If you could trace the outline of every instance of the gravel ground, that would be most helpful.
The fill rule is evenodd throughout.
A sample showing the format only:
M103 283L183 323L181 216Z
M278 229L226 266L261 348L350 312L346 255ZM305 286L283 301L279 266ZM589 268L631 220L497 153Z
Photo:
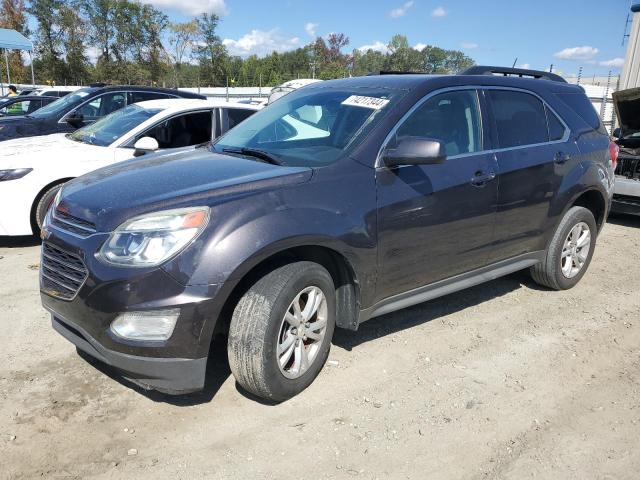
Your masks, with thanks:
M601 235L590 270L575 289L558 293L538 288L524 272L367 322L358 332L337 331L328 365L309 389L289 402L274 406L258 402L239 391L229 371L224 346L218 346L209 366L206 391L194 396L171 397L140 391L104 367L93 365L77 355L74 347L53 331L37 294L38 248L31 239L0 240L0 464L0 478L191 479L323 479L327 478L458 479L638 479L640 472L640 218L614 218Z

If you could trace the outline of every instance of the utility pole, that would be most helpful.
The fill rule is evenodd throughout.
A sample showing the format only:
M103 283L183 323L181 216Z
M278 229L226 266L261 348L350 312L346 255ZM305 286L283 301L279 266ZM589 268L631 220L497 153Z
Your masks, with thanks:
M310 62L310 65L312 73L312 79L315 79L316 71L316 63L315 58L314 60Z

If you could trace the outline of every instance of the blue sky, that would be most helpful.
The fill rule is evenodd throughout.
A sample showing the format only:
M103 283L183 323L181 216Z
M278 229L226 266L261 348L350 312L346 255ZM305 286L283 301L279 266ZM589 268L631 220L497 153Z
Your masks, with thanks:
M220 34L230 52L244 56L253 53L262 55L272 50L284 51L308 43L315 34L323 36L333 32L345 32L351 39L349 49L370 46L382 49L394 33L407 35L411 45L431 44L446 48L461 49L481 64L511 65L518 57L518 65L547 69L552 62L565 75L575 74L581 64L586 74L605 74L611 69L617 74L626 49L621 43L630 0L402 0L393 1L371 0L191 0L146 0L167 13L173 21L183 21L202 11L214 11L221 16Z

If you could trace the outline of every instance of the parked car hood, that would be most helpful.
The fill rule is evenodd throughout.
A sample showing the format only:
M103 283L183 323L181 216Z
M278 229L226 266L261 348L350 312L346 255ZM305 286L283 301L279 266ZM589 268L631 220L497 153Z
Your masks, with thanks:
M621 136L624 137L640 131L640 88L634 88L615 92L612 94L616 112L621 131Z
M46 132L42 131L44 119L24 116L18 116L14 117L4 117L0 118L0 141L26 136L41 135Z
M22 138L8 140L0 144L0 169L28 167L32 168L56 166L62 167L61 163L67 163L72 161L97 160L96 154L102 157L101 153L110 153L111 158L114 154L109 152L107 148L87 144L68 139L64 133Z
M58 208L78 218L94 223L99 231L111 231L127 219L143 213L192 205L212 205L234 195L242 195L261 190L274 188L308 181L312 175L312 169L305 167L292 167L278 166L236 156L213 153L203 147L194 151L171 154L156 154L149 157L128 161L100 169L78 178L65 185Z

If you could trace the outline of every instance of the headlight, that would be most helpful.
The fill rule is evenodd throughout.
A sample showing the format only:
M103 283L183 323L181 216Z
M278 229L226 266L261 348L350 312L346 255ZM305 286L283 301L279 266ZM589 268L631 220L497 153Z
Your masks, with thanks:
M42 229L46 229L48 226L50 222L50 218L52 214L57 208L60 202L61 197L63 188L60 188L57 193L46 215L45 216L44 221L43 219Z
M195 207L157 212L136 217L124 223L114 231L99 252L99 257L105 262L119 266L142 267L149 267L159 265L177 254L196 238L206 225L209 217L209 207Z
M21 168L17 169L12 169L0 170L0 181L7 181L12 180L19 179L25 176L33 170L32 168Z

